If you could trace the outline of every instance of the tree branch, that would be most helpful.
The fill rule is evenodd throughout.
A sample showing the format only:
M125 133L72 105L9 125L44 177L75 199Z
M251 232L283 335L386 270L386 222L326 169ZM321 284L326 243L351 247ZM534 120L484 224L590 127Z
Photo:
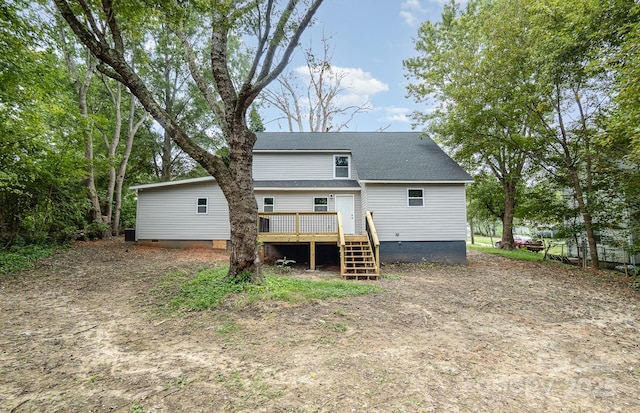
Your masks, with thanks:
M117 22L113 8L112 0L102 0L102 5L106 20L111 32L112 37L114 42L114 49L122 55L124 54L124 42L123 42L121 30Z
M212 110L218 119L224 119L224 113L217 100L214 92L205 80L196 63L194 51L183 30L180 28L173 31L176 35L185 49L185 56L190 73L197 87Z
M310 23L312 18L321 4L323 0L313 0L304 17L298 25L293 35L284 51L283 55L278 64L271 70L272 63L278 43L273 42L264 64L263 64L261 72L251 93L253 95L257 95L261 90L281 73L289 62L294 50L298 46L301 35ZM283 29L288 21L289 16L283 21L285 16L283 13L279 27ZM297 3L297 1L291 0L290 3Z

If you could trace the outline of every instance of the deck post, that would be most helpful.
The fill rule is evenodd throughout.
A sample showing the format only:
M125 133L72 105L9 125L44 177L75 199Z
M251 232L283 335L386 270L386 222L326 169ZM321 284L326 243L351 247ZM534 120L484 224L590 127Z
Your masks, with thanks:
M313 241L311 241L310 244L310 270L315 270L316 254L316 247L315 249L316 243Z

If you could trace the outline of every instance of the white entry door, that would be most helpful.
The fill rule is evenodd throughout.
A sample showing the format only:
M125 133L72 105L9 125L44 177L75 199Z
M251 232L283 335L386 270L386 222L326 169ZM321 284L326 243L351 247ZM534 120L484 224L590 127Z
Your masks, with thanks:
M354 199L354 195L335 195L335 210L341 213L344 234L355 234L355 220Z

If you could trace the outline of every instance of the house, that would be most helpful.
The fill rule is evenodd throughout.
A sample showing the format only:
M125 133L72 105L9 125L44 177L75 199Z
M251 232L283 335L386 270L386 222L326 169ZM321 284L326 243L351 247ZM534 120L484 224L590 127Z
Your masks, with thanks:
M341 273L378 275L380 263L423 261L466 264L466 212L465 185L473 179L430 139L413 132L328 132L324 133L259 133L254 150L253 177L259 213L259 241L263 242L266 255L279 255L285 250L284 246L303 245L308 248L310 268L314 268L316 259L328 254L340 255ZM205 243L223 247L229 238L229 223L226 200L212 176L171 182L133 186L138 194L136 240L140 242L161 242L165 244L185 244Z

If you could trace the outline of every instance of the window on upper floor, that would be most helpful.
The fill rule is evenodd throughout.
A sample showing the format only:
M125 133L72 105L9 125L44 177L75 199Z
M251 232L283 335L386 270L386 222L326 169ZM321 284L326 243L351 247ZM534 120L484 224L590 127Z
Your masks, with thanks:
M350 171L350 155L334 155L334 178L339 179L350 179L351 176Z
M314 202L314 212L324 212L328 211L328 198L324 197L315 197L313 198Z
M412 206L420 206L420 207L424 206L424 193L423 189L413 189L409 188L407 192L407 205L411 207Z
M208 198L197 198L196 213L197 214L208 214Z
M274 212L275 203L273 197L267 197L263 198L263 212Z

